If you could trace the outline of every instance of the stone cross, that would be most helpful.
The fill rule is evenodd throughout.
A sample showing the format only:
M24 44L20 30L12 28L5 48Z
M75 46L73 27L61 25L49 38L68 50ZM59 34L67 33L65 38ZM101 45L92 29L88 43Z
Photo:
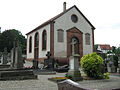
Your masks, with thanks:
M79 51L75 49L79 49L74 47L76 47L76 45L79 45L79 40L78 39L74 37L73 39L72 37L72 43L71 41L72 49L72 55L77 54L79 53L77 52L76 54L76 51Z
M55 59L51 58L50 59L51 53L48 51L46 55L47 57L48 58L44 60L44 65L48 67L46 68L49 69L53 70L54 68L54 60Z
M48 51L46 55L48 60L49 58L50 60L51 53Z
M12 50L11 51L11 59L12 63L11 61L12 65L12 68L23 68L23 64L22 55L22 51L19 45L19 43L16 39L14 42L14 46Z
M72 55L76 54L75 53L75 49L74 51L75 47L74 49L75 43L73 42L71 43L72 47Z

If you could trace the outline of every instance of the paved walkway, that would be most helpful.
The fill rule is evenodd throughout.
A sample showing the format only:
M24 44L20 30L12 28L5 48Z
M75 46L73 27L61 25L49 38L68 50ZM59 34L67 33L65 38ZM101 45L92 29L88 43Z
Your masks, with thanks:
M120 80L120 76L110 76L110 79L100 80L85 80L81 82L79 82L79 84L86 88L94 90L111 90L117 88L119 88L119 90L120 90Z
M0 90L58 90L57 84L54 82L48 80L48 78L52 77L63 76L66 74L64 73L58 73L55 75L38 75L38 80L22 80L18 81L20 80L12 81L0 81ZM118 76L110 76L110 79L106 80L86 80L79 82L78 83L83 86L87 88L93 89L96 90L111 90L113 88L120 88L120 77Z
M20 80L12 81L0 81L0 90L57 90L57 84L48 80L48 78L52 77L56 77L56 75L38 75L38 80L22 80L18 81ZM64 76L63 72L62 74L57 74L57 76Z
M64 73L58 73L54 75L38 75L38 80L24 80L8 81L0 81L0 90L58 90L57 83L53 82L48 80L48 78L54 77L63 76L66 74ZM99 90L111 90L113 88L120 88L120 76L119 76L115 74L109 77L111 78L107 80L86 80L79 82L78 83L83 86L87 88L90 88L96 90L94 89ZM32 65L31 63L27 63L26 65L27 67Z

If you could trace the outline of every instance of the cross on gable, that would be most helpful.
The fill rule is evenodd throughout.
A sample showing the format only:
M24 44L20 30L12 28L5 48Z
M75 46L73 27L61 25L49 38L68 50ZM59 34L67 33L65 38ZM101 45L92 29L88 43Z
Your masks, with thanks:
M48 59L49 59L51 55L52 54L48 51L46 55Z

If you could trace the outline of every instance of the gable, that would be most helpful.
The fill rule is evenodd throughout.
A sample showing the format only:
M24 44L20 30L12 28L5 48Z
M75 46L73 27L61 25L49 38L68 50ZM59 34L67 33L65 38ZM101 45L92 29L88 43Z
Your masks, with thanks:
M35 29L31 31L26 34L27 35L45 26L46 25L51 24L49 23L54 22L54 20L55 20L62 16L74 8L79 12L79 13L85 20L92 28L93 31L95 28L90 22L82 13L75 5L65 11L59 14L45 22L39 26L35 28Z
M67 33L69 30L69 32L82 34L84 33L82 32L78 29L75 27L72 28L67 30ZM74 29L74 30L73 31L73 29Z

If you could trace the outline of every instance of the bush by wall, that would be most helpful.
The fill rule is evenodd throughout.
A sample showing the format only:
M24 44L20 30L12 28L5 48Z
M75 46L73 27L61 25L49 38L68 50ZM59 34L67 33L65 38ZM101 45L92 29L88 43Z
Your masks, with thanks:
M98 79L103 78L104 74L102 73L103 65L103 61L105 61L101 58L103 57L101 57L95 53L91 53L93 54L89 54L82 57L80 61L81 66L83 70L87 75L87 76Z

